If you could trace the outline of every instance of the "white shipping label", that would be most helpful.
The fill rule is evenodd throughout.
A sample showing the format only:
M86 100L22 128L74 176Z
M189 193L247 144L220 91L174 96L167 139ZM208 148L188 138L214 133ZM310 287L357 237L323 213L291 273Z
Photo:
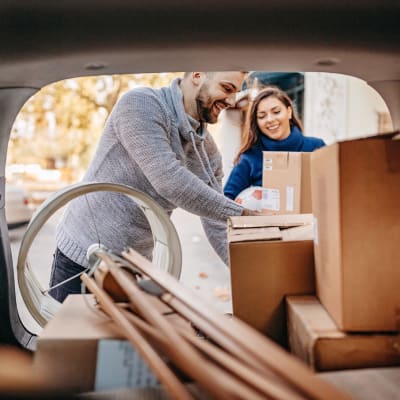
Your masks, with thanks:
M275 211L279 211L280 209L280 193L279 189L269 189L265 188L263 189L262 202L262 208Z
M286 211L294 211L294 187L292 186L287 186L286 189Z
M315 216L313 219L314 236L314 244L317 245L318 245L318 220Z
M138 353L128 341L124 340L118 340L105 339L98 341L97 360L94 390L108 390L120 388L145 387L158 386L158 381Z

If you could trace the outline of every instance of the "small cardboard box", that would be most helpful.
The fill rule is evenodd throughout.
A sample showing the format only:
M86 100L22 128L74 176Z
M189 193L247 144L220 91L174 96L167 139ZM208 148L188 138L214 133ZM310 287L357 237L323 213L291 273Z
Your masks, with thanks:
M346 141L325 147L312 154L311 163L313 212L315 217L314 226L315 230L314 245L316 264L317 295L340 329L347 331L400 331L400 295L399 284L400 280L399 255L400 231L400 141L382 135L370 138Z
M55 316L45 327L37 339L37 347L34 357L34 370L39 372L58 390L78 391L109 390L121 387L139 387L142 382L148 386L156 385L156 381L150 370L128 341L122 339L112 321L94 306L94 299L92 295L69 295Z
M265 151L263 154L263 187L267 189L263 193L263 209L278 214L312 213L311 195L310 160L310 153L292 152L273 152Z
M233 311L235 315L283 346L287 347L287 338L284 296L290 294L311 294L315 292L312 232L312 214L304 215L287 215L244 217L231 217L228 222L228 233Z
M396 366L400 366L400 334L345 333L339 330L321 303L313 296L291 296L286 298L287 306L289 345L291 352L302 359L317 371Z

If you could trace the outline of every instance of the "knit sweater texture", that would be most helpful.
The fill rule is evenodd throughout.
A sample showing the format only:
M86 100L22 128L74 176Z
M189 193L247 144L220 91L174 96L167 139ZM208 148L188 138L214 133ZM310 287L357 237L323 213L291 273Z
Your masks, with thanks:
M202 224L209 241L222 260L228 265L226 220L230 216L241 215L243 208L222 194L222 158L212 137L204 125L186 114L183 103L183 95L177 77L170 86L159 89L136 88L122 96L110 115L92 161L82 181L87 182L110 182L128 185L149 195L170 215L175 208L180 207L201 217ZM57 247L70 259L83 266L87 266L86 251L91 244L99 242L118 254L129 245L151 260L153 247L152 233L146 218L137 204L125 195L108 192L94 192L71 201L65 211L56 233Z
M239 160L232 170L224 188L224 195L231 199L235 199L240 192L251 186L262 186L262 177L263 151L279 151L302 152L311 152L325 145L324 141L320 138L305 136L296 126L292 126L290 135L285 140L273 140L264 135L260 135L257 143L252 147L241 155Z

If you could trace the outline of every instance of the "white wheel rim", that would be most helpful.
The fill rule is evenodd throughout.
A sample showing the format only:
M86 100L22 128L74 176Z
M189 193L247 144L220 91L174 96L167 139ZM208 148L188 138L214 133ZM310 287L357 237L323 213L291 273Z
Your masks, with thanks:
M60 303L53 298L43 289L30 268L27 259L28 254L34 239L47 220L58 210L76 197L98 191L106 191L124 194L133 199L142 209L150 225L154 241L153 259L152 263L157 267L162 269L179 279L182 265L182 253L179 238L175 228L168 215L154 200L144 193L126 185L114 183L79 183L67 187L51 195L36 211L29 224L21 242L17 265L17 275L19 288L24 302L32 317L43 327L59 307Z

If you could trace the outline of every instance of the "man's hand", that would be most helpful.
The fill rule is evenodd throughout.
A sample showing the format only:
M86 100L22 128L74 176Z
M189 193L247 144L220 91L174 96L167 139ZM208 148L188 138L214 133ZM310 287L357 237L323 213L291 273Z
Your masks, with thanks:
M263 213L258 211L252 210L245 208L244 208L241 215L244 216L259 216L264 215Z

